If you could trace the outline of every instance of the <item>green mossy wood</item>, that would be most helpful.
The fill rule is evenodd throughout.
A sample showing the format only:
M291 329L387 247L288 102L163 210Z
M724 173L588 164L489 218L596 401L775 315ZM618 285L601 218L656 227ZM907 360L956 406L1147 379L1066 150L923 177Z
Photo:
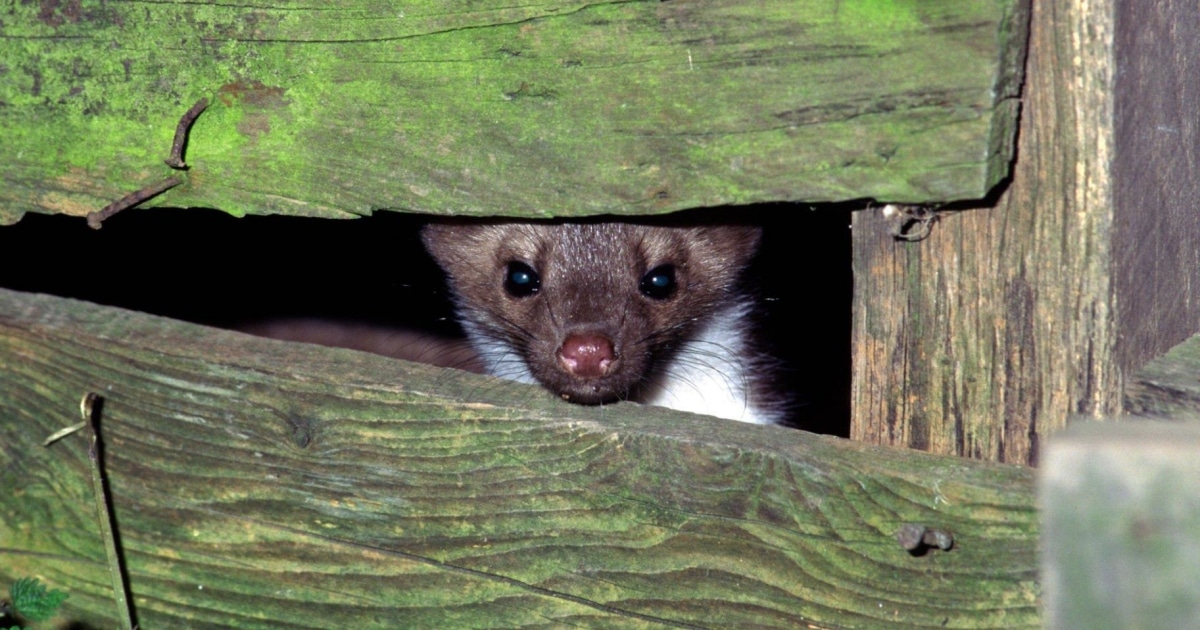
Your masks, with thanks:
M385 208L418 212L531 216L662 212L692 207L784 200L820 201L871 198L888 201L925 202L981 197L1009 171L1028 13L1022 0L767 0L501 3L495 2L372 2L341 0L334 2L10 2L0 17L0 223L13 223L28 211L82 215L175 173L164 164L180 116L202 97L212 102L190 130L186 182L145 205L215 207L236 215L268 213L349 218Z
M498 387L492 379L353 352L269 341L85 303L0 291L0 534L0 583L30 575L69 593L67 617L108 628L116 615L95 514L84 436L74 435L43 448L45 436L78 420L80 399L90 390L104 396L100 425L116 517L141 627L342 628L604 627L805 628L1038 628L1037 529L1030 469L875 447L774 427L754 426L627 404L595 408L570 405L533 386ZM894 536L905 522L952 531L954 548L915 556L901 549Z
M1197 377L1200 373L1200 335L1194 335L1171 349L1166 354L1151 361L1136 373L1124 391L1124 407L1127 412L1141 416L1158 418L1200 420L1200 381Z

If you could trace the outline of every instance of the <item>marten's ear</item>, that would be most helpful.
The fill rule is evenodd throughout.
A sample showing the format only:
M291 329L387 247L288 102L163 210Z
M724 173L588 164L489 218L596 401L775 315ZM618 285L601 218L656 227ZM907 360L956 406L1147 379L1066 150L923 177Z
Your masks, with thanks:
M431 223L424 226L421 230L421 238L428 252L445 268L446 259L451 256L449 249L451 248L450 241L454 238L453 231L444 223Z
M700 250L710 252L707 255L714 259L713 264L729 268L740 269L747 265L756 253L761 237L761 228L757 226L739 225L720 225L701 228L701 236L708 243L708 247Z
M422 228L421 237L426 249L444 270L448 272L453 268L463 264L475 264L490 254L490 249L486 245L485 232L489 229L488 225L473 221L458 219L448 219L429 223Z

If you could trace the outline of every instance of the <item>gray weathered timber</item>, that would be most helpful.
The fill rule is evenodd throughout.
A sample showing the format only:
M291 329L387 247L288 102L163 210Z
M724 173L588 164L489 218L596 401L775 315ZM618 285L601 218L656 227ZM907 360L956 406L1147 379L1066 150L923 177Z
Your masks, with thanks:
M177 172L164 165L179 118L201 97L212 102L190 130L186 182L145 205L215 207L236 215L273 213L348 218L381 209L439 213L539 216L611 213L647 214L693 207L784 200L812 201L875 198L897 201L939 201L981 197L1009 172L1026 31L1027 0L829 1L754 0L508 4L497 2L337 2L10 3L0 27L0 225L31 211L81 216Z
M349 351L265 340L79 302L0 290L0 566L0 584L30 574L68 592L67 617L110 628L115 613L93 510L84 439L77 434L45 449L42 438L77 419L80 398L89 390L103 395L101 428L115 509L140 623L146 628L471 628L475 627L936 628L1038 628L1037 527L1030 469L864 445L782 428L755 426L627 404L595 408L569 405L536 388ZM894 536L904 522L953 532L954 548L913 557L899 547Z
M1040 435L1062 428L1072 414L1109 417L1120 412L1123 375L1130 367L1117 361L1118 295L1114 295L1113 206L1113 3L1107 0L1034 3L1018 153L1012 180L995 202L944 214L927 239L916 243L896 242L889 233L890 224L878 210L856 213L853 224L855 292L851 438L1009 462L1036 463ZM1155 326L1152 317L1130 326Z
M1114 85L1115 132L1113 194L1113 273L1118 312L1116 363L1130 373L1200 330L1200 213L1196 212L1200 189L1200 97L1200 83L1190 79L1200 73L1200 14L1194 5L1176 0L1147 3L1116 2L1114 45L1117 69Z
M1132 628L1194 628L1200 618L1200 476L1200 424L1141 422L1077 425L1049 439L1039 479L1040 504L1044 506L1044 569L1047 629L1053 630L1124 630Z

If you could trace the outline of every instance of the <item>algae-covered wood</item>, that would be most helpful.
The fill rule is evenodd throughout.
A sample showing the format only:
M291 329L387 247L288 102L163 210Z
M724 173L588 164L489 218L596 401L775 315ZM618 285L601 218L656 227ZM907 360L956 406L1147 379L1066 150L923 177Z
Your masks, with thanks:
M628 404L593 407L572 406L537 388L353 352L271 341L83 303L0 290L0 535L0 584L28 575L69 592L67 618L110 628L115 612L94 512L84 439L77 435L43 448L46 435L77 420L80 397L91 390L104 396L100 424L113 502L141 627L348 628L600 627L811 628L1032 628L1038 626L1037 537L1031 470L864 445L777 427L755 426ZM949 531L954 547L912 556L895 538L905 523Z
M1195 420L1200 419L1200 364L1200 335L1194 335L1165 354L1149 362L1131 378L1125 389L1124 404L1126 411L1131 414L1148 417Z
M778 200L820 201L870 197L899 201L932 201L980 197L1008 172L1026 32L1022 0L805 0L651 1L526 3L337 0L314 2L9 3L0 22L0 223L11 223L28 211L83 215L175 173L164 164L180 117L202 97L212 102L190 130L186 181L146 205L215 207L237 215L273 213L344 217L384 208L436 213L547 215L660 212L690 207Z

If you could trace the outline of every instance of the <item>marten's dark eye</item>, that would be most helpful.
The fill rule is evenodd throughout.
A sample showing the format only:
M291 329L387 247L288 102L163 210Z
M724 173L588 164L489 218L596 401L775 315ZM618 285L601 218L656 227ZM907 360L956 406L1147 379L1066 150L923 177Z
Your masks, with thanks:
M664 300L673 296L677 288L674 265L665 264L655 267L646 273L641 280L639 288L642 294L652 299L659 300Z
M540 276L532 267L525 263L518 261L508 262L504 287L508 294L517 298L529 297L537 293L540 289Z

